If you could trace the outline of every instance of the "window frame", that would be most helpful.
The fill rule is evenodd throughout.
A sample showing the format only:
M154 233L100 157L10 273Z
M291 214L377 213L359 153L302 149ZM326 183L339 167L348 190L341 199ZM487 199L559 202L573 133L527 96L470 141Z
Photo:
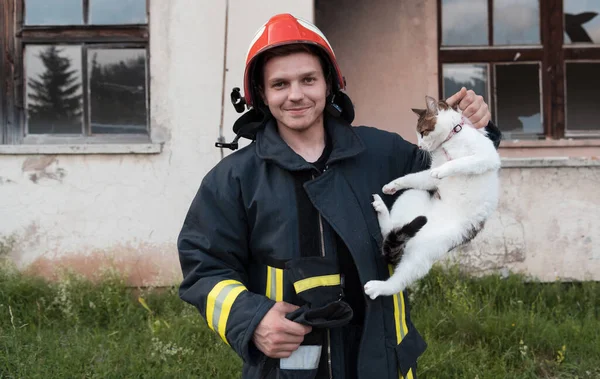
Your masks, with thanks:
M150 0L146 0L146 24L106 25L87 25L90 0L81 0L83 4L84 25L25 25L25 0L4 0L0 8L0 24L5 26L0 31L0 45L7 46L0 54L0 119L0 145L43 144L60 144L64 145L79 144L149 143L151 131L150 126L150 50L149 45ZM137 134L70 135L52 134L26 134L25 115L25 85L24 48L26 44L47 45L76 45L82 47L82 57L86 57L83 51L91 47L116 48L144 48L146 56L146 91L147 135ZM87 119L83 126L84 130L89 128L89 113L87 96L83 96L83 114ZM88 84L83 73L87 68L87 61L82 61L82 93L86 93Z
M540 45L494 45L494 23L494 0L487 0L488 14L488 45L478 46L442 46L442 0L437 0L438 54L438 79L439 97L443 98L443 64L488 63L488 71L489 104L495 118L493 106L496 102L495 95L495 74L494 63L539 63L541 68L541 110L543 135L529 134L530 139L600 138L600 131L567 131L566 126L566 62L593 61L600 63L600 47L597 43L593 45L575 44L564 44L564 31L563 0L538 0L540 21Z

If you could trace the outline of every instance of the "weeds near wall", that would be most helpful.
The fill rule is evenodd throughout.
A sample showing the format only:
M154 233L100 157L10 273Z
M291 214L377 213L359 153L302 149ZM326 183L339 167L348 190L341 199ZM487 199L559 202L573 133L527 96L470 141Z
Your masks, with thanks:
M52 283L36 278L24 276L6 263L0 266L0 377L15 378L111 377L180 378L240 378L241 360L208 328L195 309L179 300L176 287L159 289L131 289L114 271L103 271L101 280L94 284L72 273L65 273L60 281ZM521 276L512 275L505 279L495 276L476 279L465 276L454 268L447 271L435 270L417 285L411 293L412 319L430 347L419 361L419 378L600 378L600 283L525 283Z

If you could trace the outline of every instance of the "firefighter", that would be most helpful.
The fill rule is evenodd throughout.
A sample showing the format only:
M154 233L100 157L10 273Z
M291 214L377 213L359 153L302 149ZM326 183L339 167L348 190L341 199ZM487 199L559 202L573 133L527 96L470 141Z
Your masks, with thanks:
M345 91L346 84L331 46L321 31L309 22L288 14L278 14L258 30L251 43L246 60L243 96L236 90L231 95L237 110L249 109L233 126L236 134L256 141L220 161L205 177L185 219L178 241L179 256L184 278L180 288L181 298L197 307L209 325L243 360L243 378L415 378L417 360L427 346L411 322L407 293L370 300L364 294L363 285L371 279L385 280L391 273L380 254L382 241L376 214L371 205L371 194L380 192L382 185L398 177L427 168L427 162L416 147L396 134L369 127L353 127L354 109ZM447 100L459 104L471 122L488 128L493 138L499 141L499 134L481 97L464 90ZM219 143L234 148L238 145Z

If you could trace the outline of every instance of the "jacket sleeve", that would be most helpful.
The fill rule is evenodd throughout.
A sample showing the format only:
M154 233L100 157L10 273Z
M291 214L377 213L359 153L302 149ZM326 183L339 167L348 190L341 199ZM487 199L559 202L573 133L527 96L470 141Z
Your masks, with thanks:
M404 171L400 175L404 175L421 171L428 169L431 164L430 156L415 145L399 137L396 142L397 146L395 151L403 151L407 154L397 156L403 157L404 164L399 163L397 167L403 167ZM492 142L497 150L498 149L502 138L502 134L499 128L493 123L490 120L485 128L488 137Z
M184 278L179 290L180 298L195 306L211 328L247 362L254 364L263 356L251 340L257 325L275 302L266 297L247 290L249 253L248 248L248 224L242 202L239 183L228 170L213 169L204 179L196 196L191 205L178 238L179 258Z
M488 134L488 137L493 143L497 150L498 149L502 138L502 134L499 128L491 121L489 121L487 126L485 128Z

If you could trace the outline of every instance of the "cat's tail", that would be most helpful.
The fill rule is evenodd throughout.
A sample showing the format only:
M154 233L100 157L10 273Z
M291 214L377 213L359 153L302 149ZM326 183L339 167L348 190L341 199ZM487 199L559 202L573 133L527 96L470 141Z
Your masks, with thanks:
M404 252L405 245L427 222L427 218L424 216L419 216L410 222L399 228L392 229L383 242L383 251L382 253L387 263L392 265L395 267L400 261Z

